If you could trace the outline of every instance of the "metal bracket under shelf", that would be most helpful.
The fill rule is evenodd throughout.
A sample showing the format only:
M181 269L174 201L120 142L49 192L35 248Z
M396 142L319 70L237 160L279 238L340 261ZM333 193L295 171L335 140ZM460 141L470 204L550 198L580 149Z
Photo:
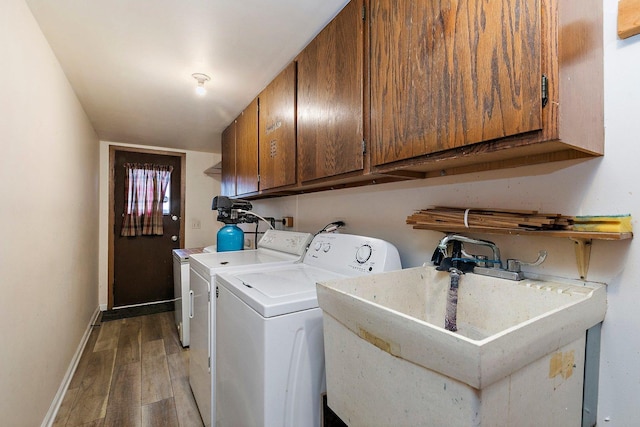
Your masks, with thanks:
M576 244L575 249L576 259L578 270L579 275L581 280L586 280L588 270L589 266L591 249L592 245L592 239L586 238L579 238L571 237L570 239Z

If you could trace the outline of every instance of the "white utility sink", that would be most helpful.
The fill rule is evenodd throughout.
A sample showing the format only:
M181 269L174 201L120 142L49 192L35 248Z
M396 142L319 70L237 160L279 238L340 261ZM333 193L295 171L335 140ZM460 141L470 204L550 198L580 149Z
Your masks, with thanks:
M603 321L606 309L606 288L601 284L578 282L569 283L527 280L516 282L467 273L460 278L457 315L458 332L444 330L446 298L450 283L449 274L428 266L393 272L321 283L317 285L318 300L324 315L324 333L329 406L350 426L373 425L579 425L582 414L582 394L586 330Z

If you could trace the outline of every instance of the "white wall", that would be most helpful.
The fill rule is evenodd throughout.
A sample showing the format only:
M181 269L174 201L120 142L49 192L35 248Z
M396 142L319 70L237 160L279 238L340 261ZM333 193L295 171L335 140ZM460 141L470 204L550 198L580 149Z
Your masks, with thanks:
M391 184L311 194L254 202L254 210L260 214L273 216L292 215L297 230L314 232L332 220L341 219L348 223L344 232L377 236L392 242L399 248L404 267L417 266L430 259L441 233L413 230L404 221L413 210L437 205L467 207L498 207L518 209L534 209L571 215L586 214L633 214L636 229L640 215L640 168L640 145L637 141L640 127L640 35L623 42L616 38L617 0L604 0L606 154L603 158L581 162L573 162L434 179L426 181ZM640 262L640 239L626 241L594 241L588 279L608 283L608 310L603 327L601 359L598 425L627 427L640 424L640 335L640 311L637 307L640 300ZM503 256L533 261L539 249L548 249L549 257L543 265L528 271L578 279L573 242L567 239L495 236L483 235L497 242L503 251ZM584 102L589 102L589 93L584 93Z
M100 306L102 310L106 309L108 301L108 241L109 173L109 145L186 153L185 193L185 241L183 247L188 248L206 246L215 244L215 237L220 225L216 220L215 212L211 210L212 198L220 192L220 176L208 176L203 172L221 160L219 154L185 150L175 150L162 147L155 147L100 141L100 229L99 296ZM193 222L200 222L200 229L193 229Z
M37 426L44 419L84 333L98 305L98 139L55 57L23 0L3 0L0 4L0 108L0 193L2 200L0 216L0 340L0 424L8 426Z

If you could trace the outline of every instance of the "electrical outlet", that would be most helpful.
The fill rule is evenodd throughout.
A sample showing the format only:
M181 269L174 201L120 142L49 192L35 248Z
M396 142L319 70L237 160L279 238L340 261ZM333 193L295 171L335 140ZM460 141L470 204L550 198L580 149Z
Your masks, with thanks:
M283 219L283 223L284 227L293 227L293 217L284 217Z
M201 227L201 221L198 219L193 219L191 222L191 228L194 229L200 229Z

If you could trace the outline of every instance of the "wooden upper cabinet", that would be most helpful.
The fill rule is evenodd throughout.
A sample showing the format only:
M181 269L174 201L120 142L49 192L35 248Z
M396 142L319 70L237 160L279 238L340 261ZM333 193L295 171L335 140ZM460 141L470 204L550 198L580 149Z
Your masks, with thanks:
M258 100L257 98L239 115L236 121L236 195L240 195L258 192Z
M587 159L604 154L603 2L599 0L351 0L297 57L297 83L295 65L291 65L261 93L260 131L256 101L238 118L235 127L236 196L258 197L326 189L341 185L357 185L401 179L427 178L567 160ZM261 183L257 184L259 154Z
M297 132L299 176L302 182L363 170L363 89L364 71L363 0L352 0L345 7L298 56Z
M259 132L259 158L260 190L264 190L296 184L296 138L295 115L296 87L296 64L292 63L281 72L263 91L259 96L260 109Z
M223 131L221 141L222 163L221 190L221 195L228 196L236 196L236 122L235 120Z
M537 130L542 128L541 51L541 0L474 0L440 1L370 0L370 55L372 164L378 165Z

